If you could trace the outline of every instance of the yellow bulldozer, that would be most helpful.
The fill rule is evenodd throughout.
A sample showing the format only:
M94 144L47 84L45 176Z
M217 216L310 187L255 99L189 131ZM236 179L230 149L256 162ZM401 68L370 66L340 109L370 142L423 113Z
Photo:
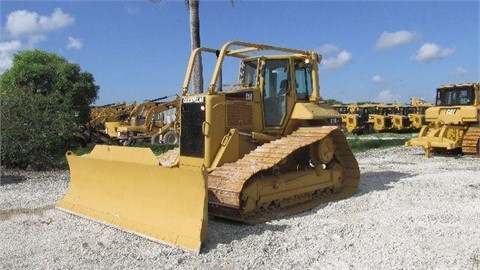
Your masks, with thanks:
M158 241L198 252L207 236L209 215L253 224L279 218L311 209L323 203L350 197L356 192L361 177L358 164L342 131L331 123L332 119L338 120L339 114L320 98L318 67L321 58L316 52L238 41L225 43L221 49L199 48L192 51L185 77L180 104L180 147L156 157L149 148L97 145L90 154L78 156L70 152L66 153L71 176L67 195L57 203L57 208ZM200 56L204 63L212 63L212 76L206 92L201 93L190 84L195 63ZM232 84L223 84L224 78L233 75ZM233 67L239 73L231 72Z
M369 115L369 121L372 125L375 132L386 132L391 131L392 127L392 119L391 114L393 114L394 110L394 106L391 104L387 104L381 103L376 105L376 109L375 113Z
M425 117L425 110L433 106L433 104L427 101L418 98L412 97L410 100L410 105L414 108L412 112L408 114L409 119L410 119L412 131L419 131L422 127L422 126L426 124Z
M393 110L388 116L390 117L391 121L391 126L390 131L393 132L412 132L413 128L411 119L411 115L415 112L415 108L407 104L403 104L395 103L391 105L393 109Z
M423 126L417 137L406 142L405 146L422 146L425 150L427 156L430 157L433 152L460 151L464 154L469 155L479 155L480 126L480 83L476 83L467 83L443 85L437 88L435 105L427 109L425 113L425 119L428 124Z
M341 117L341 126L342 130L345 130L346 126L346 116L349 112L349 106L351 105L345 104L336 103L331 105L333 109L339 113Z
M368 134L373 132L373 126L374 124L372 115L376 114L376 108L377 104L366 103L368 104L363 104L355 105L353 104L349 105L349 112L346 116L346 128L347 132L354 134Z

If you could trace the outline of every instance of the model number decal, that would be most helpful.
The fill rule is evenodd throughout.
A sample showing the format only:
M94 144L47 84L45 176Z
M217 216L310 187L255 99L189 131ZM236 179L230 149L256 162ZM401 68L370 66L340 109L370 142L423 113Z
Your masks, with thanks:
M446 109L445 114L447 115L451 115L455 114L457 109Z
M184 97L183 99L183 103L204 103L204 97Z
M234 93L229 93L226 95L226 99L229 100L238 100L253 101L254 98L253 93L254 92L232 92Z

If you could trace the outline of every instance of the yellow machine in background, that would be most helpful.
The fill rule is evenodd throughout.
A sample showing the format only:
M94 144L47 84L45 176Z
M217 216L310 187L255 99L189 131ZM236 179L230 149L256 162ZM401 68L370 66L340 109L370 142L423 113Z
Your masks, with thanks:
M138 121L139 124L142 124L142 120L144 120L144 114L151 109L158 105L154 100L148 100L141 103L133 103L131 109L129 110L127 115L120 120L106 121L104 125L106 127L105 131L112 139L117 140L118 135L118 128L127 126L131 125L135 126L137 125L137 118L141 120ZM161 98L167 98L166 96Z
M124 102L120 103L117 103L105 105L103 106L93 107L91 111L90 121L87 125L95 130L100 133L106 135L110 140L115 133L112 134L111 131L115 129L111 127L120 125L126 121L134 108L138 105L134 102L130 104L127 104Z
M346 115L346 128L347 132L355 134L368 134L373 132L373 119L369 116L375 114L376 110L376 104L362 104L358 105L354 104L349 104L349 114Z
M349 105L347 104L340 104L336 103L338 104L332 104L332 108L340 114L341 118L341 126L342 130L345 130L346 124L346 116L349 112Z
M412 131L416 131L421 130L422 126L426 124L425 117L425 110L433 106L431 103L424 100L413 97L410 100L410 105L414 108L412 112L408 114L408 116L410 120Z
M135 104L128 105L124 102L120 102L122 103L117 103L109 104L101 106L96 106L91 108L90 119L88 126L95 128L102 126L105 122L112 121L122 121L126 119L132 109L134 108Z
M101 106L95 106L91 108L90 115L90 119L88 123L86 123L84 127L80 127L82 133L85 138L88 142L101 143L113 144L114 143L109 135L106 127L107 123L114 123L112 122L120 123L124 121L128 116L131 110L134 108L135 104L128 105L124 102L119 103L114 103Z
M177 144L179 135L179 127L176 115L180 102L178 95L174 100L163 102L159 101L168 98L168 96L152 100L150 100L140 104L133 110L126 122L116 127L116 133L115 140L117 141L122 145L133 145L138 141L150 141L154 144Z
M442 85L437 89L435 106L426 110L425 118L428 125L424 125L420 131L418 137L406 142L406 146L422 146L425 150L427 156L431 156L431 151L461 150L463 154L474 155L479 155L480 125L480 83L465 83L461 84L456 84Z
M386 132L391 131L392 127L392 117L389 115L393 114L394 110L394 106L390 104L386 104L382 103L376 105L376 110L374 114L370 114L369 117L369 121L373 124L373 128L375 132Z
M409 119L408 114L414 110L411 107L407 105L397 103L393 103L385 104L381 103L376 105L376 109L375 113L369 115L369 123L371 123L375 132L407 132L411 131L411 124Z
M390 131L393 132L409 132L413 131L412 123L410 119L410 115L415 112L415 108L409 105L405 104L403 104L395 103L391 105L393 109L393 112L388 115L391 119L391 127Z
M389 104L380 103L360 104L352 104L348 105L348 113L344 115L345 126L347 132L355 134L367 134L375 132L409 132L419 130L425 118L423 112L429 107L428 103L423 103L419 100L415 98L414 105L402 104L397 103ZM418 126L420 122L420 127Z
M356 192L360 177L359 167L342 131L331 123L340 116L320 98L318 66L321 59L318 53L267 45L234 41L225 44L221 49L199 48L192 52L184 81L180 106L180 147L156 158L148 148L97 145L90 154L81 156L66 153L71 173L70 185L66 196L58 202L57 207L66 211L95 220L159 241L198 251L207 236L207 214L248 223L258 223L307 210L329 201L347 198ZM190 94L202 89L190 89L190 83L194 66L199 56L207 63L211 60L215 65L207 92L200 94ZM223 71L239 67L232 84L223 84L225 76L233 74Z

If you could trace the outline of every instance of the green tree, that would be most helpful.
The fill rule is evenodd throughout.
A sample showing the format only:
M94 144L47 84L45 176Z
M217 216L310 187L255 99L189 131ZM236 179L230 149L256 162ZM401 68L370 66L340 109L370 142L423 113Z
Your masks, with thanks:
M327 104L331 105L336 104L342 104L342 102L334 99L326 99Z
M94 82L93 75L87 72L82 72L79 66L68 62L55 54L38 50L18 52L14 57L12 67L0 76L1 98L1 164L10 167L25 167L29 165L37 169L46 169L55 167L57 161L62 158L66 150L76 147L77 129L78 125L85 123L89 118L90 105L97 99L99 88Z

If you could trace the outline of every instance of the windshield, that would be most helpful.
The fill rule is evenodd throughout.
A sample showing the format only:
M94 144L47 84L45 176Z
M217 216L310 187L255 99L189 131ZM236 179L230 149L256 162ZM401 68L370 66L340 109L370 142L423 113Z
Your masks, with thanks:
M348 113L347 107L334 107L337 111L338 112L342 114L344 114Z
M465 105L472 105L474 101L474 92L472 88L468 87L461 88L441 88L437 89L436 102L436 106L444 106Z

